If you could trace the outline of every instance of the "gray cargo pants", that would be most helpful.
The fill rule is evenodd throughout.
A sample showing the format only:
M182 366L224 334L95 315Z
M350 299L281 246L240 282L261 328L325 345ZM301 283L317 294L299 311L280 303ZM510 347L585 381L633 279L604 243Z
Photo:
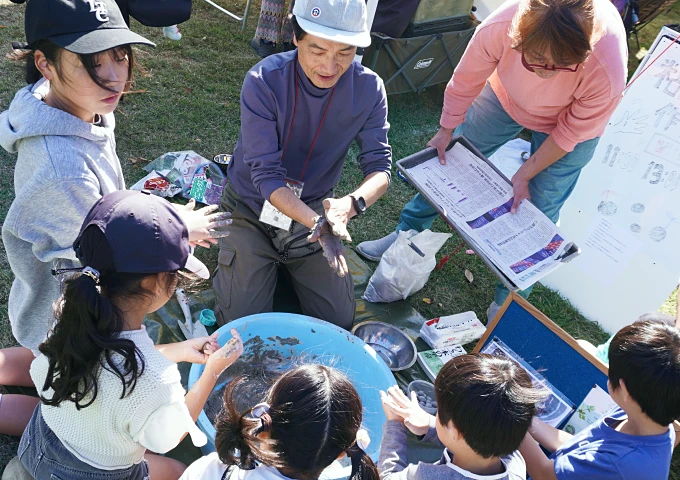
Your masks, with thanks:
M216 301L215 312L218 324L222 325L236 319L256 313L271 312L279 265L285 266L291 276L294 290L299 298L303 314L327 321L348 330L352 328L356 306L352 276L339 277L332 271L318 244L307 244L306 239L309 229L294 222L292 234L263 224L256 213L242 201L231 185L227 183L221 201L221 209L232 213L233 222L229 229L231 235L220 240L218 268L213 280ZM320 214L323 208L319 202L309 206Z

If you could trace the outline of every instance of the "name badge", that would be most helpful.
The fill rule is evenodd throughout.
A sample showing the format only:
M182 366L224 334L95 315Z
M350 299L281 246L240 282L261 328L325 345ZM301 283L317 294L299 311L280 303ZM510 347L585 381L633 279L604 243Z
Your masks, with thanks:
M283 230L289 230L292 224L293 220L289 217L281 212L267 200L265 200L259 220L264 223ZM304 182L287 178L285 178L286 186L299 198L301 198L304 185Z

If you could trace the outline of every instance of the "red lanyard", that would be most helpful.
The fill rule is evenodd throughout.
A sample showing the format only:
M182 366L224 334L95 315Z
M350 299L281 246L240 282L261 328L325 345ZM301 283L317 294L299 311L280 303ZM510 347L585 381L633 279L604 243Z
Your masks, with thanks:
M299 178L301 182L313 151L320 132L323 125L335 92L336 85L334 85L327 105L321 120L306 160ZM295 80L295 96L294 109L290 129L282 152L281 163L283 160L291 134L293 130L296 113L298 94L298 84L297 59L294 66Z

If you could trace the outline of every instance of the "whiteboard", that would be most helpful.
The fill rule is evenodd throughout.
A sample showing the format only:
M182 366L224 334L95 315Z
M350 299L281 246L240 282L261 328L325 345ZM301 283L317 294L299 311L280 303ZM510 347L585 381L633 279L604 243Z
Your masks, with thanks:
M674 290L680 277L680 44L672 42L679 34L664 27L610 120L591 161L583 170L575 189L561 211L560 225L563 232L581 247L582 255L544 279L543 283L561 293L590 320L599 322L611 335L644 313L657 310Z

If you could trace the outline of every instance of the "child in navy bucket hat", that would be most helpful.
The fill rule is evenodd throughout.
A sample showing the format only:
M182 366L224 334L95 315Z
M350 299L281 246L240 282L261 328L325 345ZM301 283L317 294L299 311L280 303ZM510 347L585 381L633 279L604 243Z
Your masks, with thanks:
M232 338L221 349L214 335L156 347L142 324L145 315L162 307L173 295L183 269L204 278L209 276L206 266L192 255L188 230L177 210L165 200L145 192L117 191L102 197L88 213L73 247L83 267L74 269L80 273L67 281L58 309L58 321L48 337L39 347L40 353L31 365L30 373L41 399L22 437L19 448L19 461L36 480L67 479L118 479L179 478L185 466L174 460L144 452L164 453L176 447L187 432L196 446L203 446L207 440L195 423L219 375L240 356L244 348L238 332L232 329ZM176 362L206 363L204 372L193 390L185 394Z

